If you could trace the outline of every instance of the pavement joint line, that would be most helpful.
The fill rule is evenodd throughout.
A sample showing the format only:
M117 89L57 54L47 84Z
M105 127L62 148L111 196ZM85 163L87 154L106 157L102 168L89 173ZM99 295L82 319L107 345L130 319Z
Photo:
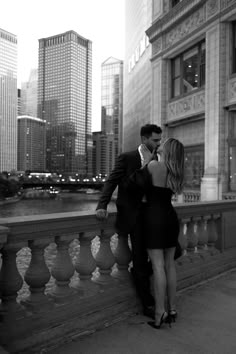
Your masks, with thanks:
M201 286L206 284L212 281L220 278L230 273L232 273L236 271L236 267L231 269L230 269L217 275L197 283L186 287L182 289L178 290L177 291L177 295L181 295L183 293Z

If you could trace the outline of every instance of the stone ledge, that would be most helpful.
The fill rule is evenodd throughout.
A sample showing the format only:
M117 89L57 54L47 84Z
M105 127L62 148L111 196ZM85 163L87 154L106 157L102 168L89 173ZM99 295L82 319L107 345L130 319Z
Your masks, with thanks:
M94 296L85 299L81 298L77 298L65 304L56 305L50 312L41 312L37 314L31 314L0 325L0 336L1 344L12 353L38 353L42 350L51 350L61 345L90 334L100 329L105 328L136 313L141 309L133 287L130 282L124 283L117 282L117 284L111 288L107 288L102 292ZM177 265L178 285L178 291L199 283L236 267L236 248L231 248L223 253L219 253L215 255L186 264Z

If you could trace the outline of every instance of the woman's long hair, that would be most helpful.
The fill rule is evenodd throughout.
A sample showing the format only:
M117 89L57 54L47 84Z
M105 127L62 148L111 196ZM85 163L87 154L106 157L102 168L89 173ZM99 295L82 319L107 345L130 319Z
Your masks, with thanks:
M163 150L162 152L164 161L166 165L167 169L167 187L171 189L174 193L181 193L183 188L184 176L184 147L182 143L177 140L173 138L169 138L164 142L163 146Z

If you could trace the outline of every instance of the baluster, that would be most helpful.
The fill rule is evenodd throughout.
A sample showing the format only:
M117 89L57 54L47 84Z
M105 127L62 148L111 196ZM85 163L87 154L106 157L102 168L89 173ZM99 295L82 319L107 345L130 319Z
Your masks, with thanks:
M217 227L216 223L218 218L220 218L220 215L216 214L218 215L211 215L211 218L209 219L208 226L208 249L210 254L213 255L220 253L218 252L220 251L215 248L215 244L218 238Z
M130 249L128 243L128 234L120 234L122 233L118 234L118 244L115 250L114 254L116 263L117 263L117 269L113 274L114 277L123 280L129 280L130 278L130 274L128 270L129 266L129 264L132 258Z
M4 245L7 241L7 234L9 233L9 229L6 227L0 226L0 250L3 246L3 243Z
M177 263L180 264L188 263L191 261L189 257L188 258L187 247L188 242L187 239L187 229L190 219L184 218L180 220L180 231L178 239L180 244L183 251L182 255L178 260L177 258Z
M80 251L75 264L75 268L79 275L79 280L75 287L83 296L89 296L99 291L99 286L92 281L92 275L96 268L96 262L92 254L91 247L91 243L93 239L97 236L98 232L84 232L80 233L79 237L80 245Z
M209 219L209 217L207 216L202 216L200 221L199 224L199 232L198 243L199 253L202 258L205 259L209 256L209 253L207 252L208 234L207 226L207 222Z
M195 258L201 258L201 255L199 254L198 247L199 240L200 234L200 229L199 231L201 220L201 216L196 216L194 217L193 218L194 228L195 238L196 236L196 241L195 241L196 243L194 249L194 254Z
M49 241L41 240L32 240L27 242L31 251L31 261L24 278L26 283L29 285L30 294L28 298L22 302L26 307L35 312L36 311L46 310L52 306L52 302L49 297L45 295L45 287L48 282L50 278L50 273L45 262L44 255L44 251L45 247L49 244Z
M72 295L77 292L71 287L69 285L72 276L73 276L75 269L68 251L70 242L74 239L74 235L63 235L55 237L55 242L57 245L57 254L51 271L51 275L55 278L55 285L53 289L50 294L50 295L54 297L56 301L66 300L67 297Z
M196 222L194 218L191 218L187 232L187 240L188 242L187 249L189 252L189 256L192 262L193 262L199 257L197 253L197 249L196 249L198 241L197 237L196 228Z
M99 274L95 281L96 282L103 285L109 285L114 284L115 280L115 278L111 277L112 266L113 266L115 262L115 258L111 250L110 241L111 237L114 232L113 232L109 230L101 230L100 239L100 247L98 252L95 257L96 262L99 269Z
M25 244L5 244L1 250L2 258L2 265L0 273L0 288L1 290L0 294L2 302L0 306L0 312L4 319L20 316L24 311L22 307L18 304L16 300L17 296L17 293L21 288L23 284L23 280L18 270L16 263L16 254L21 248L25 246Z

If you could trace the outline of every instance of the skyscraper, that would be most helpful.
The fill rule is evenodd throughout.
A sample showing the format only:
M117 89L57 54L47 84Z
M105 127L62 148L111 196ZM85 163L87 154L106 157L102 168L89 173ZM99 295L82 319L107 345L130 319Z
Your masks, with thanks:
M101 177L105 177L109 175L111 172L115 162L115 147L117 146L115 143L114 134L107 134L100 131L98 132L93 132L93 175L94 177L100 175Z
M0 30L0 171L4 170L9 171L17 168L17 37L13 34L1 29Z
M91 41L82 37L73 31L68 31L51 37L39 39L38 93L38 116L46 121L46 167L48 171L53 172L77 173L81 175L92 175L92 145L91 122L91 90L92 68L92 45Z
M121 152L122 137L123 109L123 61L111 57L102 63L101 89L102 115L102 132L108 134L114 134L115 148L115 155Z
M20 115L26 115L34 117L37 117L37 95L38 75L38 70L36 69L32 69L30 73L29 79L27 82L23 82L21 86L21 111Z
M45 128L46 122L41 119L29 116L23 116L18 116L18 161L17 165L19 171L24 171L29 170L37 172L41 172L45 171Z

